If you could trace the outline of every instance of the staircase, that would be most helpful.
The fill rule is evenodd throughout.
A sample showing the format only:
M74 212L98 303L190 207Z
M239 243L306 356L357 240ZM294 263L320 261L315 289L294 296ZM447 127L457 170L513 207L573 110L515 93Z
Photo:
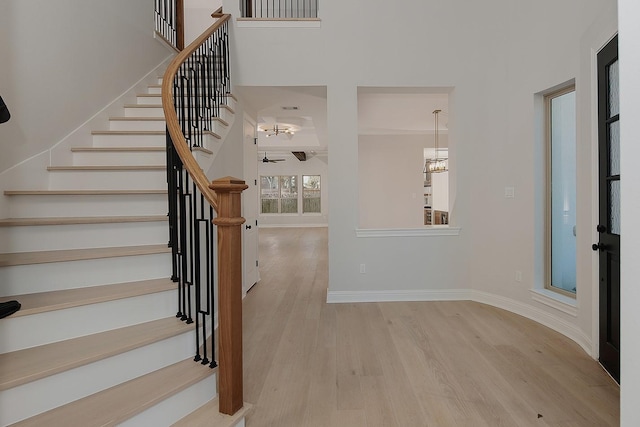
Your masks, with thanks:
M0 321L0 425L39 426L94 426L119 425L142 426L243 426L247 407L233 416L219 415L216 394L216 370L194 362L195 342L194 326L176 319L177 303L176 285L171 280L171 255L168 242L165 125L161 104L160 79L148 87L147 93L138 95L136 104L123 104L123 116L110 118L108 130L92 131L92 146L72 148L72 164L48 166L49 184L48 189L23 191L18 188L5 192L11 218L0 220L0 301L17 300L23 305L20 311ZM202 162L211 162L233 116L233 108L228 108L210 138L211 147L201 148L198 154Z

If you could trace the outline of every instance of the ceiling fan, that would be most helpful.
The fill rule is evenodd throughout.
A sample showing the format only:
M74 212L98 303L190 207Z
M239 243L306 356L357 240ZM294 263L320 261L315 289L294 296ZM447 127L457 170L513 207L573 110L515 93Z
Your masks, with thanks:
M285 135L289 138L294 137L292 136L296 133L295 132L292 127L286 126L278 126L277 124L272 127L259 129L267 133L266 137L276 136L281 134Z
M267 155L265 151L265 155L263 159L262 160L263 163L274 163L282 161L285 161L285 159L269 159L268 160Z

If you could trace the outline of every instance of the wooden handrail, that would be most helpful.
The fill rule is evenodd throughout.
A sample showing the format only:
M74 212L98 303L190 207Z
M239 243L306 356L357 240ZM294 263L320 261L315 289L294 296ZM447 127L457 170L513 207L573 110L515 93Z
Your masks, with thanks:
M223 12L222 6L221 6L211 14L212 18L219 18L223 16L224 15Z
M162 102L167 128L173 142L175 148L185 168L200 191L211 206L218 212L218 202L216 194L209 187L210 182L194 157L185 138L180 125L174 103L172 87L175 76L183 62L202 44L225 22L230 18L231 14L222 14L219 19L200 36L178 54L167 68L163 77L162 90Z

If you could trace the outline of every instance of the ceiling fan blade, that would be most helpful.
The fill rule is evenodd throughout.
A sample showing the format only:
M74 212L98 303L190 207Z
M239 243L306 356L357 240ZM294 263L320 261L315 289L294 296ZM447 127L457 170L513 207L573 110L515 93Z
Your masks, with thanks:
M273 163L281 161L285 161L285 159L271 159L267 158L266 152L265 155L263 159L262 160L263 163Z

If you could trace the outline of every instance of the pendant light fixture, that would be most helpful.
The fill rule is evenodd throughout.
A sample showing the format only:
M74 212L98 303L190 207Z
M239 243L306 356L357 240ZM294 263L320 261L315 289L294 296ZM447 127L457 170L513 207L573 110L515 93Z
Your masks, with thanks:
M441 111L439 108L433 111L434 116L435 128L435 154L433 159L428 159L426 166L427 170L431 173L435 173L444 172L448 170L447 163L447 157L443 158L439 157L439 136L438 115Z

